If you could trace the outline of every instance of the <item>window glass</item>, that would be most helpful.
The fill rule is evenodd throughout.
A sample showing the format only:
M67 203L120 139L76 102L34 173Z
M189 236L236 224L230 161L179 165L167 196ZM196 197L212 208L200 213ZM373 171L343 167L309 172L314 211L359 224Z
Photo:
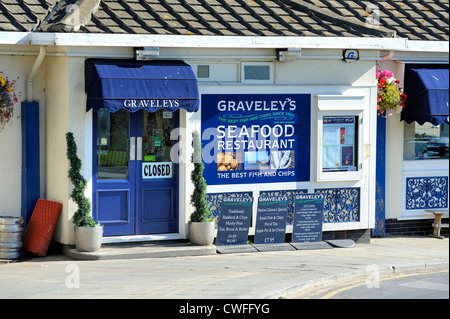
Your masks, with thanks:
M169 138L174 127L173 122L174 113L161 110L154 113L146 112L143 113L143 146L142 153L143 162L171 162L170 151L175 142Z
M430 123L425 123L424 125L420 125L415 122L409 124L405 123L404 128L404 160L421 160L444 159L449 159L449 125L445 123L436 126Z
M100 109L97 114L97 180L118 179L128 179L129 171L128 167L129 151L128 141L129 139L129 113L125 110L120 110L114 113L111 113L104 109Z
M357 171L357 149L358 117L352 116L337 116L335 117L323 117L322 166L322 172L348 171Z
M270 80L270 66L266 65L245 65L244 68L244 72L245 80Z

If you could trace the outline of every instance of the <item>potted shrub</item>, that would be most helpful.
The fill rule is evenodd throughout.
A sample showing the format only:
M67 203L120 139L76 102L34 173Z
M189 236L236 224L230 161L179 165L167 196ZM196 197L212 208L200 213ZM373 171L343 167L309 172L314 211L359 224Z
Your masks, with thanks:
M191 203L194 208L194 210L190 217L190 233L189 235L191 243L195 245L210 245L213 243L215 235L215 223L210 218L210 211L205 199L206 193L206 183L203 175L204 165L201 157L202 151L200 136L196 130L193 134L193 153L191 159L194 164L194 169L191 173L191 179L194 186L194 190L191 196Z
M88 198L85 197L84 193L87 183L85 178L81 175L80 171L82 163L77 154L77 146L72 132L66 133L67 151L67 157L69 161L69 170L68 175L73 185L73 189L70 195L74 202L78 205L78 210L73 214L72 221L75 227L75 241L77 250L91 252L96 251L100 249L103 232L103 226L96 223L90 214L91 210L91 204Z

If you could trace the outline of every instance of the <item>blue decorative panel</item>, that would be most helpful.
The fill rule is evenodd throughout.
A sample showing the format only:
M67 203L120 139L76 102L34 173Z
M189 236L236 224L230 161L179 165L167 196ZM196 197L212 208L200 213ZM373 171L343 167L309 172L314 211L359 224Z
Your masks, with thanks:
M208 204L208 206L211 212L211 214L210 218L212 218L216 223L217 225L217 218L219 215L223 197L229 196L234 197L252 197L252 192L242 192L238 193L230 192L228 193L214 193L208 194L205 198Z
M419 209L448 208L448 176L439 176L437 177L414 177L406 178L406 210Z
M97 196L98 218L99 222L104 224L122 222L129 222L129 194L128 190L103 190L97 192Z
M324 194L324 215L323 222L326 223L351 222L360 222L360 188L329 188L327 189L315 189L315 192L322 193Z
M174 218L174 211L172 205L173 189L159 189L155 190L151 189L142 191L142 197L143 205L141 214L141 218L143 222L159 221L166 220L170 220Z
M260 193L260 197L271 196L288 196L288 213L287 218L285 223L289 225L292 224L293 219L294 207L294 196L297 194L303 193L307 193L307 189L303 189L299 190L292 190L270 191L261 191Z

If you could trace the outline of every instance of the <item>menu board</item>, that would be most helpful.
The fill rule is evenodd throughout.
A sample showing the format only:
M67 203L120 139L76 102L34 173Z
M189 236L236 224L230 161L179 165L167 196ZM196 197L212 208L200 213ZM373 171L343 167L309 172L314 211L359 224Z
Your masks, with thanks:
M288 209L288 196L265 196L259 197L258 202L254 242L256 244L265 244L284 243L285 241L286 220Z
M318 242L322 241L323 208L324 204L324 199L323 194L314 193L312 194L297 194L294 201L295 205L293 220L293 225L292 242L296 243L311 242Z
M355 171L357 167L356 160L357 126L357 117L353 116L341 116L339 117L323 117L322 166L323 172L342 171Z
M225 245L243 245L247 244L248 237L248 233L251 221L253 198L249 197L223 197L218 224L218 231L216 241L216 246Z

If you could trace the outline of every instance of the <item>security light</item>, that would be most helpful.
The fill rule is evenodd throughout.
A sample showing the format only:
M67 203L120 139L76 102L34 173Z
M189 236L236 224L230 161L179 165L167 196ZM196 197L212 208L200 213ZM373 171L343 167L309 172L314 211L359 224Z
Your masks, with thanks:
M301 48L288 48L286 49L278 49L277 52L277 59L278 61L287 62L293 61L301 56Z
M145 47L143 48L135 49L135 56L136 60L140 61L141 60L152 60L159 56L159 47Z

